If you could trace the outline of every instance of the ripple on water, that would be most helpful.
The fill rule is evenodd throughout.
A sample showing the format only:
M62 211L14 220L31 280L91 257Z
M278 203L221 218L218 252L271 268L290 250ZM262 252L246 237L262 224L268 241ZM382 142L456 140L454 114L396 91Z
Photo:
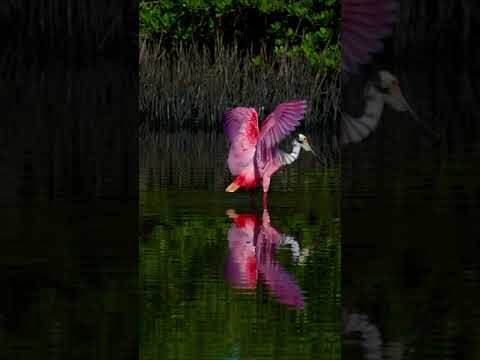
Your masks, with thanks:
M225 143L219 142L198 158L179 154L179 159L152 158L141 161L141 210L144 232L140 243L143 280L144 306L141 344L144 359L289 359L314 359L321 353L324 359L340 359L340 242L337 206L337 186L335 168L324 170L308 158L298 162L293 168L273 178L268 213L262 212L258 193L252 208L246 193L225 194L224 189L232 179L225 167ZM209 146L200 139L201 146Z

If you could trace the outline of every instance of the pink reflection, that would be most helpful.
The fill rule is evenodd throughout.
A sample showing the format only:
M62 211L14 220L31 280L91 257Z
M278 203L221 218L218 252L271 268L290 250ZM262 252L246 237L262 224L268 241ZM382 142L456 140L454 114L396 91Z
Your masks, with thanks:
M254 214L238 214L233 210L228 210L227 214L233 221L228 233L229 251L225 264L225 278L233 288L244 289L255 289L259 278L269 288L279 303L299 309L304 308L304 299L300 288L293 276L284 270L280 264L275 261L275 251L278 246L287 243L291 244L294 259L298 257L298 245L294 239L278 232L270 223L270 218L266 208L261 217Z

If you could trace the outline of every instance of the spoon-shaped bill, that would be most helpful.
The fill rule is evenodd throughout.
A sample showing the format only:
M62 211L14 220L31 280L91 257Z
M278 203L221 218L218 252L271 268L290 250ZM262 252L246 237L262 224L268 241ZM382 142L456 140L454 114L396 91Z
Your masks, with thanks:
M303 141L303 143L301 145L304 150L308 152L310 152L319 160L324 163L328 162L327 161L326 157L318 155L312 148L307 139L305 138Z
M417 114L409 104L405 98L398 84L394 84L389 90L389 92L385 99L388 104L398 111L404 112L407 111L411 116L423 129L427 133L432 137L439 141L440 135L437 133L429 126L423 121L420 118Z
M441 136L423 121L420 118L417 114L410 106L407 102L406 104L407 108L407 110L415 121L422 127L424 131L425 131L432 137L437 140L440 140Z
M312 152L313 154L313 150L310 145L307 139L305 138L301 144L301 146L304 150L308 152Z

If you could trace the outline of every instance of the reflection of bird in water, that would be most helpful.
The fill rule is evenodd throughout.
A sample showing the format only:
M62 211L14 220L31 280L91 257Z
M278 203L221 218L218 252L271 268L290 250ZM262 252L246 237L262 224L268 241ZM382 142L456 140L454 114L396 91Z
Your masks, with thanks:
M410 106L403 95L397 78L389 72L384 70L369 72L361 71L361 66L371 62L372 54L380 52L383 48L382 39L390 35L397 17L398 4L396 0L342 0L341 23L342 53L342 114L339 128L338 140L341 145L359 142L371 134L378 126L385 103L400 112L408 111L411 115L423 128L430 136L439 137L431 129L422 122Z
M233 221L228 234L229 246L229 252L225 264L225 276L227 280L234 288L247 289L256 289L258 277L265 283L279 303L299 309L304 308L304 301L301 289L292 275L285 271L281 265L274 260L275 252L278 247L287 244L291 246L293 259L297 260L299 256L299 247L294 238L280 233L271 225L268 211L265 209L261 217L254 214L238 214L233 210L228 210L227 214Z
M366 314L356 313L350 313L344 309L343 312L343 334L344 336L348 335L359 334L362 340L361 343L364 353L364 358L368 360L382 360L386 359L393 360L401 360L405 352L405 348L402 341L390 341L385 344L383 344L381 332L377 326L370 320Z
M347 313L344 309L343 314L343 336L358 333L362 339L361 345L364 350L364 355L367 360L383 360L382 341L381 334L377 326L370 322L367 315L355 313Z
M278 148L280 142L284 139L299 125L305 114L307 105L305 100L280 103L275 109L263 122L260 131L258 124L258 114L254 108L236 107L224 113L223 118L224 131L231 143L229 152L228 163L229 170L236 179L226 188L226 192L233 192L241 188L252 190L258 185L263 186L263 195L262 200L263 208L267 208L267 194L270 184L271 176L283 166L293 163L298 158L301 148L314 154L305 136L300 134L292 142L293 148L290 153L284 152Z

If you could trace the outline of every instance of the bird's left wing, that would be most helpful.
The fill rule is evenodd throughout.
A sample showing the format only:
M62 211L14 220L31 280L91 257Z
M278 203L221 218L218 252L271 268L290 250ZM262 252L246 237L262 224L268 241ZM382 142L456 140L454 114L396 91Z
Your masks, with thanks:
M229 154L228 163L230 171L234 176L239 175L241 171L252 163L259 134L258 125L258 116L255 108L237 107L223 113L223 125L225 134L229 139L231 144Z
M275 109L265 120L262 125L256 147L255 159L258 170L262 176L265 168L274 157L277 152L277 147L282 140L284 139L299 125L305 114L307 109L307 102L304 100L296 100L279 104Z

